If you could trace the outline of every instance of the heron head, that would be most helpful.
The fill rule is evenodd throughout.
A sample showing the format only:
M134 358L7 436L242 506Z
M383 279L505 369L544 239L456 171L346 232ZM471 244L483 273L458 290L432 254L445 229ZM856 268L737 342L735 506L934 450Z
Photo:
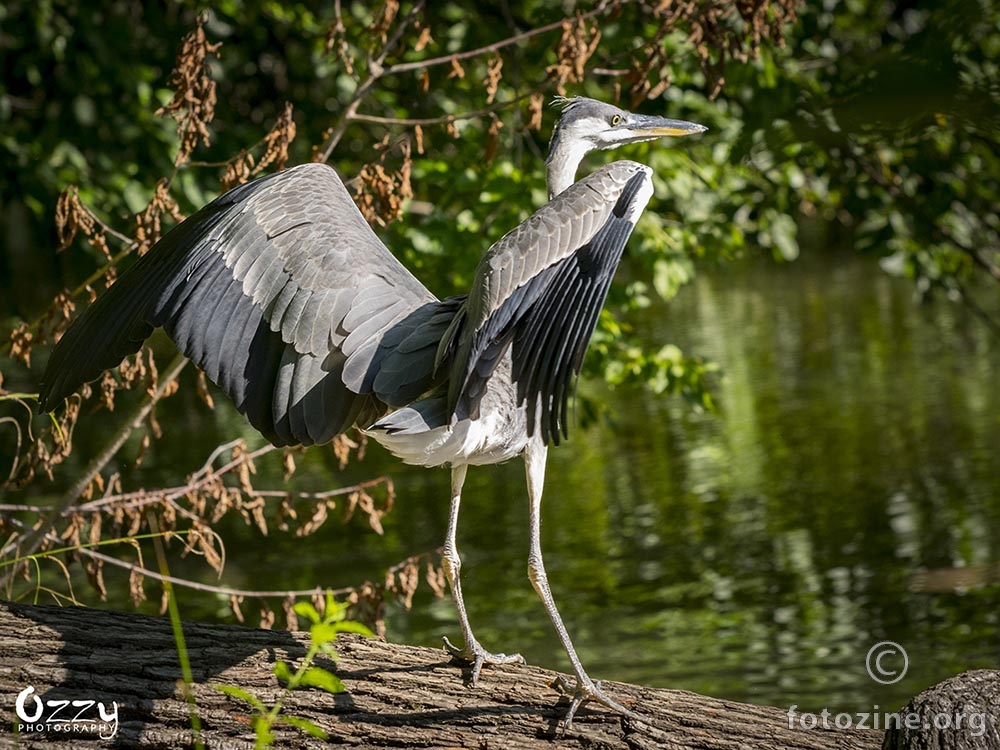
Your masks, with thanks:
M608 150L623 145L653 140L666 136L683 136L704 132L708 128L695 123L656 116L644 115L630 112L610 104L587 98L579 97L556 101L564 106L562 115L554 130L550 152L550 158L559 145L568 146L573 145L572 151Z
M591 98L578 97L568 99L560 98L555 101L563 106L563 112L553 132L546 160L550 198L561 192L574 181L577 168L585 155L590 151L611 149L628 144L654 140L666 136L683 136L704 132L707 128L699 124L662 117L637 114Z

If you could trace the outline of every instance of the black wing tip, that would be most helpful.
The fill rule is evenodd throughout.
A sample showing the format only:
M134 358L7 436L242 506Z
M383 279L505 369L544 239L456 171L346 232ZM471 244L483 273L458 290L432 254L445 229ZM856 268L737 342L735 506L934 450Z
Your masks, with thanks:
M44 386L39 392L37 404L39 414L47 414L55 410L57 399L50 393L46 393Z
M83 384L82 380L73 387L66 384L72 382L72 378L67 377L65 371L58 366L58 361L50 357L39 384L37 403L39 414L46 414L53 411L67 398L75 392ZM58 342L52 356L57 358Z

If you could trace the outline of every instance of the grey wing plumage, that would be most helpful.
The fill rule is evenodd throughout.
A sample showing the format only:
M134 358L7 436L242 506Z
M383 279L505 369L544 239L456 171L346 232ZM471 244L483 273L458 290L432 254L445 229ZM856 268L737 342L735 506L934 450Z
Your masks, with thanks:
M351 426L361 413L382 412L385 404L399 401L392 384L410 389L426 387L433 373L433 362L421 373L412 368L405 379L385 378L382 392L376 386L379 364L393 353L393 346L380 346L381 337L407 318L433 318L438 300L396 260L365 222L333 169L322 164L306 164L238 187L224 194L170 232L81 315L55 348L43 378L41 408L50 409L73 390L138 349L155 326L163 326L182 351L228 394L256 427L276 444L323 443Z
M567 431L568 409L572 381L576 377L628 237L651 194L651 169L633 162L619 161L604 167L573 185L492 246L480 264L472 292L442 343L441 357L452 357L449 405L453 411L474 416L487 382L507 347L512 346L512 376L517 386L518 400L527 405L529 430L533 431L537 422L544 440L557 443Z

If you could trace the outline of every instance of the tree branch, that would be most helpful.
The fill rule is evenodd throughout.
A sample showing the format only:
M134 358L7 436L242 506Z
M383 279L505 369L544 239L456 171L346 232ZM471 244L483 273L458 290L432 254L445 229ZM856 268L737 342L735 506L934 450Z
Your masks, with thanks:
M567 19L565 19L535 28L482 47L452 54L423 60L400 63L391 66L384 71L385 76L459 61L490 53L533 37L547 33L562 28ZM596 8L575 17L580 20L588 20L603 14L610 8L619 4L619 0L609 0L599 4Z

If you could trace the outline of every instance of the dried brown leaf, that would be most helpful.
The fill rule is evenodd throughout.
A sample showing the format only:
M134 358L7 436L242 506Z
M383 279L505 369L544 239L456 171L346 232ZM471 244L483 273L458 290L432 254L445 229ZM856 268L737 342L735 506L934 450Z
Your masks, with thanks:
M434 43L431 33L430 26L425 25L420 28L420 32L417 40L415 43L413 48L415 52L421 52L429 45Z
M364 216L369 223L385 226L402 216L404 201L413 195L410 180L410 173L412 165L408 145L404 143L401 148L403 152L403 162L399 171L390 173L379 163L372 163L364 166L358 176L354 190L354 200Z
M149 432L144 432L141 437L139 450L135 459L135 466L137 467L141 465L150 446L151 440Z
M288 531L289 527L288 520L297 520L297 512L295 509L290 497L285 496L280 503L275 517L275 521L281 531Z
M199 369L196 385L197 394L200 400L210 409L214 409L214 401L211 395L208 384L207 377L203 371Z
M239 152L236 157L232 158L227 162L225 171L221 181L221 187L224 192L246 182L252 175L255 164L255 160L251 152L245 149Z
M258 497L251 501L244 504L244 506L250 513L258 529L264 536L268 536L268 527L264 512L265 502L263 497Z
M254 169L253 174L259 174L273 163L277 170L284 170L289 158L288 149L296 134L296 128L293 116L293 107L291 103L286 102L283 111L268 134L264 137L265 152Z
M293 449L285 448L282 453L282 459L283 481L286 482L292 477L296 470L296 464Z
M60 243L56 252L62 252L71 245L77 234L81 232L88 237L94 232L95 222L93 215L80 201L78 190L75 185L71 185L62 192L57 201L55 216L56 229Z
M484 157L485 164L491 164L495 157L499 146L499 131L504 126L497 114L490 112L490 124L487 133L487 142Z
M383 46L387 41L388 37L388 33L398 14L400 6L399 0L385 0L379 11L374 17L372 22L366 31L372 36L378 38Z
M447 580L443 568L438 561L436 565L429 556L426 561L425 580L434 593L436 597L441 598L447 593Z
M337 58L343 65L348 75L354 75L354 57L351 52L351 48L346 38L346 31L344 25L340 16L338 15L335 21L327 30L324 47L327 54L335 52Z
M149 203L135 218L136 225L135 236L137 243L136 253L140 256L144 255L162 236L162 217L165 213L171 216L175 222L180 222L184 218L177 203L170 194L170 180L166 177L159 179Z
M557 62L546 69L548 77L555 82L558 94L565 95L565 83L575 83L584 80L586 69L586 64L599 45L601 33L596 23L592 22L589 27L583 18L566 19L562 25L562 33L555 50Z
M208 145L210 141L208 125L214 118L214 109L216 102L216 85L211 76L209 60L212 56L217 57L221 43L209 44L204 30L205 14L198 17L196 28L187 34L182 40L174 68L168 82L175 94L167 105L157 110L157 115L173 117L177 122L177 132L180 139L179 149L175 157L175 165L179 166L189 160L190 155L199 143Z
M15 326L10 335L11 347L11 355L14 360L19 361L27 367L30 367L30 358L34 337L34 335L26 322L22 321Z
M88 581L95 590L102 601L107 601L107 591L103 576L103 561L98 559L90 559L85 565L85 569Z
M231 595L229 598L229 605L231 610L239 623L244 623L244 617L240 606L243 601L243 596Z
M294 610L294 606L297 600L292 596L288 596L281 602L286 624L286 628L290 631L298 631L298 617Z
M90 526L88 534L88 541L90 545L96 545L101 539L102 523L103 521L101 513L92 513L90 516Z
M544 105L544 94L540 92L535 92L529 97L527 122L525 128L528 131L540 131L542 124L542 120Z
M359 449L360 445L345 434L340 434L332 441L331 446L335 456L338 460L340 469L345 468L350 458L350 451L353 449Z
M92 247L100 252L104 257L109 264L112 258L112 254L107 242L106 232L102 229L98 229L89 237L88 242Z
M274 627L276 617L274 612L265 602L261 602L261 606L259 623L258 628L269 630Z
M387 577L385 583L386 590L395 594L406 610L411 609L413 596L419 584L420 577L419 572L419 567L415 558L411 558L387 572Z
M494 52L487 64L487 73L483 83L486 89L487 97L486 101L488 105L493 103L497 94L502 77L503 59L500 55Z
M335 506L333 501L319 501L314 508L313 513L309 520L298 528L295 533L297 537L304 537L310 535L320 527L328 518L328 511Z
M129 580L129 588L130 596L134 606L138 606L147 599L144 589L144 575L138 567L133 567L130 573Z
M310 600L316 610L321 616L325 614L326 606L326 598L323 592L317 589L310 595Z

